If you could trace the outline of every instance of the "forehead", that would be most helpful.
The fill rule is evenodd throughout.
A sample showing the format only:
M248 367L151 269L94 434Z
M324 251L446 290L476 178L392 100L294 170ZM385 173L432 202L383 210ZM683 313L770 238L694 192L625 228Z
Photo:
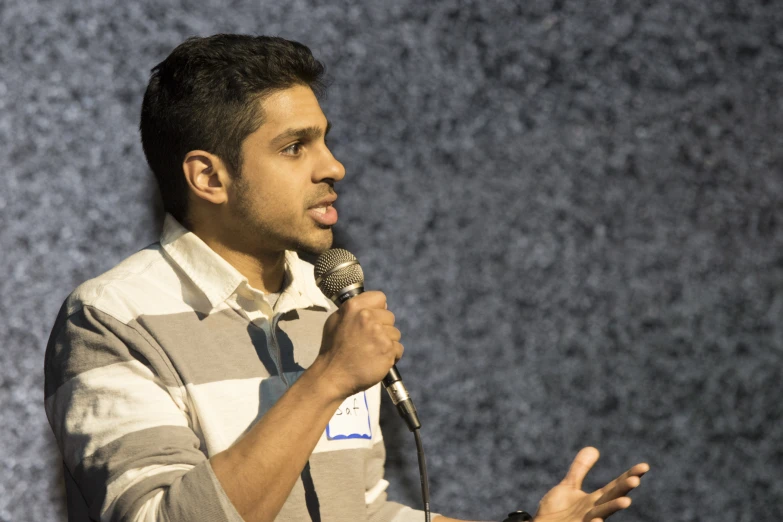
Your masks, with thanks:
M258 129L264 134L268 134L270 138L282 131L294 127L324 126L326 119L313 92L309 87L297 85L287 89L275 91L261 102L264 115L264 124Z

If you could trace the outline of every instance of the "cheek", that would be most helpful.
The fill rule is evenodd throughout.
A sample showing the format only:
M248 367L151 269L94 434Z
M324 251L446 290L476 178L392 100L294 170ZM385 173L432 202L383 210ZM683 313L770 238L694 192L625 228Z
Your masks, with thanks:
M269 187L259 191L254 197L255 212L261 220L272 223L275 222L283 226L296 221L306 212L301 194L284 187Z
M243 170L245 181L235 186L236 192L237 208L241 208L243 214L249 217L253 216L256 220L269 223L285 224L286 221L297 220L306 214L307 199L306 186L297 182L299 178L296 171L281 169L268 168L262 171L258 165L249 165L247 169Z

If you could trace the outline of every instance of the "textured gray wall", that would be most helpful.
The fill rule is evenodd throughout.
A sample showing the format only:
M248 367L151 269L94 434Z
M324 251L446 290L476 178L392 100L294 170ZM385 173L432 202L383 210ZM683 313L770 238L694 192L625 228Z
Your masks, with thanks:
M77 0L58 2L7 0L0 3L0 140L3 156L0 198L0 296L0 520L61 520L63 511L57 452L42 409L42 361L46 339L61 301L77 285L156 239L159 211L136 131L140 103L150 68L187 36L227 32L277 34L306 43L327 65L335 81L323 108L334 123L333 148L350 175L340 186L338 241L358 254L372 287L385 290L402 327L407 353L400 365L422 415L435 510L458 516L497 519L514 507L532 509L582 445L595 444L604 454L587 485L596 486L642 458L654 467L629 510L615 520L780 520L783 515L783 445L781 357L783 340L783 4L779 1L486 1L256 2L228 7L222 2ZM419 492L413 440L389 410L386 430L392 496L416 504Z

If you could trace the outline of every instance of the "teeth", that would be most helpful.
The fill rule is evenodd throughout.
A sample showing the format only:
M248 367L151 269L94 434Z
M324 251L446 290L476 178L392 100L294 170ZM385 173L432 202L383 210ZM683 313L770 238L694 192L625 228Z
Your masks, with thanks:
M318 213L321 214L325 214L327 210L327 208L325 207L317 207L312 210L314 210Z

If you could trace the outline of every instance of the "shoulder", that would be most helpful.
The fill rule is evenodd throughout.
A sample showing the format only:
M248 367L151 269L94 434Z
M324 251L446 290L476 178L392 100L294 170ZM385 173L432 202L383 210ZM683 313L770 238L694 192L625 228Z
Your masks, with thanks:
M106 272L81 284L67 297L60 315L71 316L86 307L94 308L126 324L142 314L170 313L178 308L193 309L186 305L183 293L182 276L168 260L159 243L154 243L130 256Z

